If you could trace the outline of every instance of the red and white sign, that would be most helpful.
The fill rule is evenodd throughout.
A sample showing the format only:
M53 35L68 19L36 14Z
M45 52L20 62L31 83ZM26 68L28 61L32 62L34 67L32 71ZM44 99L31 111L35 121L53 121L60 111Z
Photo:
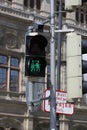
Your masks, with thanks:
M65 114L67 114L72 115L74 112L74 104L68 103L67 102L66 98L67 100L67 93L64 91L56 91L56 113ZM44 100L44 111L49 112L50 112L50 101L48 100ZM50 90L47 89L45 92L44 96L45 98L50 96Z

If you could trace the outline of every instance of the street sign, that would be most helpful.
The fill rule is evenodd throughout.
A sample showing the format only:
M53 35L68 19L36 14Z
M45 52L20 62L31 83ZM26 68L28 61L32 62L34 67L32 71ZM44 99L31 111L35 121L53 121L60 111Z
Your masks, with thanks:
M68 103L67 102L67 93L64 91L58 91L57 89L56 94L56 113L65 114L72 115L74 112L74 104ZM44 111L49 112L50 112L50 101L48 100L44 100ZM44 97L45 98L50 96L50 90L46 89L48 90L45 90Z

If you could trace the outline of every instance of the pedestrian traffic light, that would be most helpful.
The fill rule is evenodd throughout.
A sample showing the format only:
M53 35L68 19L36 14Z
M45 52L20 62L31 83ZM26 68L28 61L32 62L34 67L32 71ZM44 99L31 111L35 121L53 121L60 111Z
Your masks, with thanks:
M47 42L48 42L45 36L38 34L39 35L31 36L30 35L26 36L26 53L25 68L25 76L31 76L38 77L36 76L43 77L45 76L45 68L47 63L46 60L46 56L45 47L47 46Z
M85 43L83 39L82 41L81 35L77 35L76 33L70 33L68 34L67 35L67 41L66 39L67 45L67 51L66 49L67 57L67 94L68 98L77 98L82 97L82 94L86 94L87 92L87 81L84 81L83 74L86 73L87 73L87 61L83 61L82 58L83 54L87 53L87 40Z
M85 54L87 54L87 40L83 39L82 40L82 44L81 42L82 48L82 52L83 56ZM82 74L86 74L87 72L87 60L83 59L85 60L82 60ZM85 82L83 77L82 84L82 93L85 94L87 93L87 82L86 80ZM85 56L87 57L87 55ZM87 58L86 58L86 59L87 59Z

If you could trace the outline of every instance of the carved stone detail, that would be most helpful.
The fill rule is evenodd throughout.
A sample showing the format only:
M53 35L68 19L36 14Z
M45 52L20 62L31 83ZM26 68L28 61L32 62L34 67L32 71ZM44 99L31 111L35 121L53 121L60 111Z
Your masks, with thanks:
M5 44L7 48L11 49L18 48L17 45L18 45L18 41L17 37L11 34L7 34L4 38L4 43L7 43Z
M20 49L22 44L23 43L25 42L23 40L24 38L21 33L20 35L19 32L15 30L6 28L1 28L0 33L1 34L0 37L0 46L8 49Z

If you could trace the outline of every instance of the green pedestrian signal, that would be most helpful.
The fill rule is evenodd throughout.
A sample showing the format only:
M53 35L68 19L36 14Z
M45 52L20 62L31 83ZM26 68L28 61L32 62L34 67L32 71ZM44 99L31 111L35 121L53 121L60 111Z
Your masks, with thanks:
M40 69L40 64L39 60L32 60L31 63L30 68L30 72L40 72L41 68Z
M43 35L39 35L31 36L27 35L29 36L26 36L26 52L25 67L25 76L41 77L45 77L45 74L46 62L47 64L46 59L45 48L47 45L47 40Z
M28 68L28 72L30 76L38 76L42 77L45 76L45 70L46 64L46 60L41 57L36 58L38 57L34 58L33 57L30 61L29 59Z

